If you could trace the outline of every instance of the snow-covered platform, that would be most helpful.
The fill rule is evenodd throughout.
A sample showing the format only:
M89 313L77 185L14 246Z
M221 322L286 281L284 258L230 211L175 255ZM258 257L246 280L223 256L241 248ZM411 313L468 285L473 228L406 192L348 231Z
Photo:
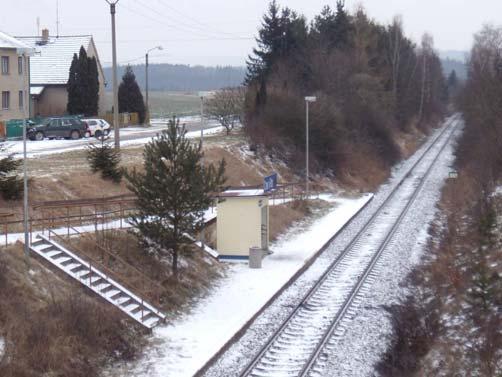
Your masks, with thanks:
M244 263L230 265L226 276L210 294L199 302L190 314L166 326L159 327L154 330L152 344L146 351L143 359L133 366L113 366L113 377L118 373L123 375L171 377L192 376L225 345L275 295L306 263L372 199L373 194L366 194L356 199L338 198L328 195L323 195L319 198L335 203L335 207L322 217L307 226L299 226L291 229L277 241L269 246L275 253L263 260L263 269L252 270Z

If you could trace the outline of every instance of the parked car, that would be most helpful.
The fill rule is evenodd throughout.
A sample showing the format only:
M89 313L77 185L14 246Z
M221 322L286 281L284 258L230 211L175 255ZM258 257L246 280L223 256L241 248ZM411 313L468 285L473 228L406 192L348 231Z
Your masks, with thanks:
M27 137L31 140L42 140L45 138L68 138L76 140L83 137L88 131L88 126L77 117L70 116L66 117L49 117L44 119L39 123L28 127L27 132Z
M94 136L97 138L99 138L103 136L108 136L110 132L111 128L110 124L105 120L101 119L94 118L90 119L82 119L88 126L89 132L84 136L89 137Z

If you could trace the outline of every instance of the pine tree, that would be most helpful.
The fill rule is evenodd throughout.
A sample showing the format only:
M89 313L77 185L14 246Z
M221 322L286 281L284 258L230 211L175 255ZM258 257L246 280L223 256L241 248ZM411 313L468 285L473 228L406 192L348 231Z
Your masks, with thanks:
M334 47L334 38L336 31L335 23L336 24L335 18L336 16L332 9L327 4L321 11L320 15L316 16L312 24L311 33L311 37L315 44L322 48L330 49Z
M67 108L67 112L70 114L77 114L77 107L79 107L78 102L80 100L80 96L78 90L78 55L75 53L72 60L69 73L69 78L67 84L68 99Z
M145 119L146 110L141 91L136 81L136 78L131 66L128 65L123 76L118 90L119 112L134 112L138 113L140 123L143 124Z
M88 57L85 48L81 46L79 53L74 55L70 68L67 86L68 97L67 110L68 114L78 115L82 114L88 116L92 116L98 114L99 92L99 81L97 63L96 59Z
M95 57L91 57L93 58L88 58L88 65L89 69L88 73L89 77L89 90L88 95L89 101L89 105L87 109L86 114L90 115L94 115L98 114L99 108L99 80L97 62Z
M126 174L129 189L136 195L138 212L132 217L131 224L136 228L140 243L160 258L170 256L172 261L172 274L177 275L179 253L186 249L203 225L203 213L210 205L212 201L211 194L220 191L224 181L225 163L223 159L216 168L211 164L203 167L202 162L203 153L200 145L194 145L185 137L186 129L179 127L179 120L174 117L169 123L168 128L146 145L144 153L144 173L133 170L130 174Z
M253 49L253 56L248 56L247 69L248 69L245 80L248 84L254 81L258 81L264 77L269 71L274 62L279 55L283 43L284 31L281 23L280 10L276 0L273 0L269 5L268 13L264 15L261 29L259 31L259 35L257 39L258 47Z
M100 172L103 179L111 180L116 183L120 183L123 175L123 170L119 167L121 158L120 156L120 152L113 147L103 138L100 145L89 144L87 148L87 159L90 165L92 173Z
M78 88L80 99L80 105L77 109L79 114L91 115L88 112L90 102L89 93L89 63L87 55L85 48L81 46L79 54L78 69Z
M23 183L18 174L18 170L21 164L21 160L15 160L11 154L5 157L0 159L0 193L4 200L15 200L20 198L23 192ZM0 143L0 152L3 152L4 150L3 146Z
M341 49L346 49L352 47L352 38L351 34L353 30L350 18L345 9L344 1L338 0L336 5L337 10L336 15L334 20L335 24L334 23L333 47Z

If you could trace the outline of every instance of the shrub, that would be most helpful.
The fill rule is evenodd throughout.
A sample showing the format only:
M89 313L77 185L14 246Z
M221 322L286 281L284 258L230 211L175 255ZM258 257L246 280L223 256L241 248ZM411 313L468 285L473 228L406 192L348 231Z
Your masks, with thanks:
M111 180L116 183L120 183L123 173L122 169L119 166L121 158L120 157L120 152L112 147L109 143L102 140L101 145L89 144L87 151L87 160L88 160L93 173L100 172L103 179Z

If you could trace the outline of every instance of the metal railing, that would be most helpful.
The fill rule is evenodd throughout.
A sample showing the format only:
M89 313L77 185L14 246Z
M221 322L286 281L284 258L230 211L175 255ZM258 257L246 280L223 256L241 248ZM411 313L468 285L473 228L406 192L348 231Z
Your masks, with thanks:
M52 230L48 229L48 238L57 240L69 248L77 253L79 257L87 263L91 272L93 267L104 274L107 278L109 277L129 290L140 294L142 312L145 307L143 297L147 297L154 303L160 307L162 303L161 298L162 286L150 278L143 272L123 259L119 256L104 248L84 233L79 232L77 229L71 228L75 233L72 235L78 235L79 237L86 238L95 244L93 245L102 253L102 259L106 259L103 257L105 254L108 259L100 261L83 250L73 242L71 242L71 235L66 237L56 233ZM129 279L122 274L113 270L105 264L112 259L118 261L129 271L135 273L141 282L141 289L127 282ZM91 285L91 275L89 278L89 285Z

